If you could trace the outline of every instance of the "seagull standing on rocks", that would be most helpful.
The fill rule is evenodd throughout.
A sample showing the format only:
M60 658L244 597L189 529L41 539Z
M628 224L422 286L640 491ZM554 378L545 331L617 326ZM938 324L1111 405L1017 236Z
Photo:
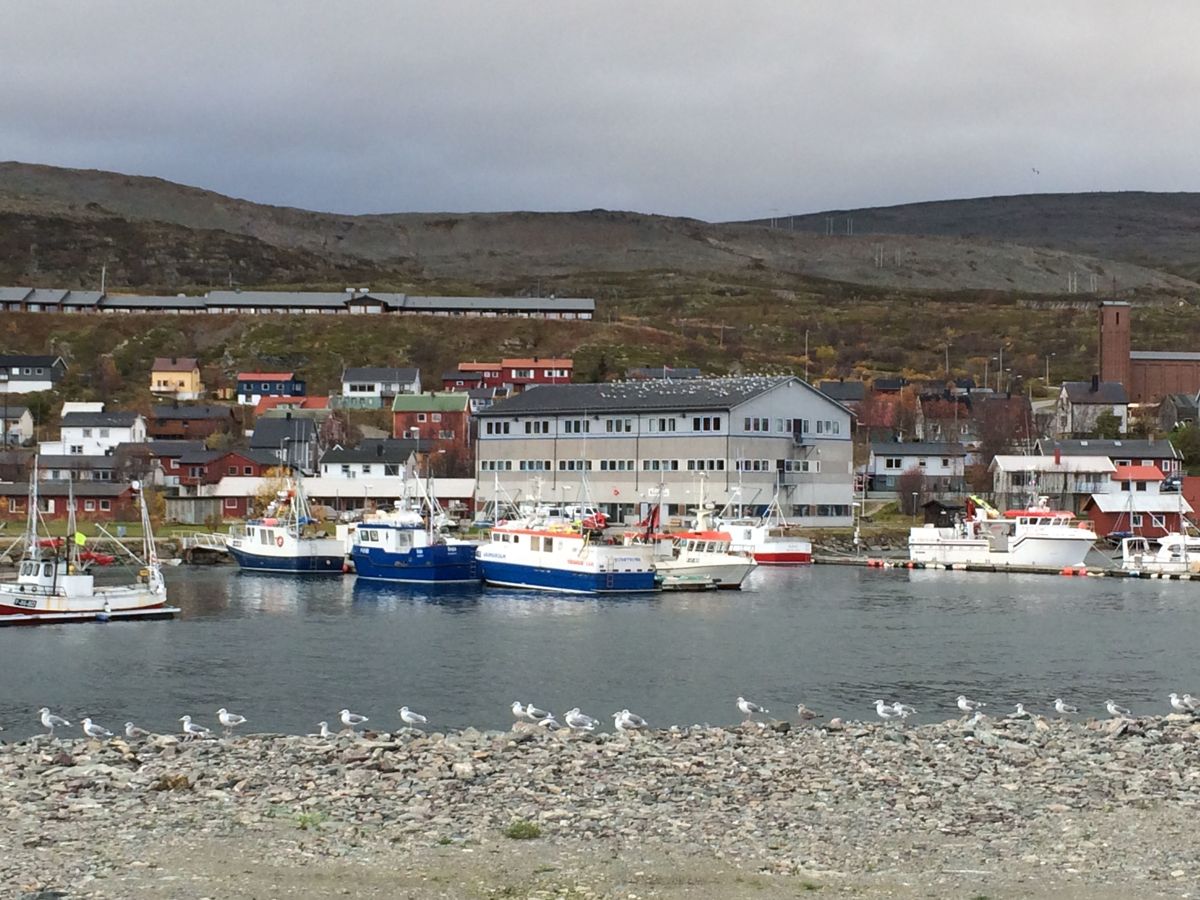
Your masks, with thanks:
M340 720L346 728L353 730L369 721L367 717L352 713L347 709L343 709L338 712Z
M222 708L217 711L218 718L225 730L226 737L232 735L233 729L243 724L247 721L243 716L227 712L226 708Z
M1031 718L1031 714L1027 711L1021 703L1016 703L1013 713L1009 714L1008 718L1017 719Z
M1078 707L1065 703L1061 698L1057 698L1054 702L1054 707L1057 713L1061 715L1073 715L1078 713L1079 711Z
M48 729L48 733L50 737L54 737L54 729L57 727L68 727L72 724L66 719L51 713L47 707L42 707L39 711L41 724Z
M410 710L407 706L402 706L399 710L400 717L406 726L413 727L424 725L428 722L427 717Z
M192 721L190 715L184 715L178 720L182 723L182 731L186 740L192 740L196 738L206 738L211 736L211 732L206 728Z
M1195 712L1200 710L1200 700L1198 700L1189 693L1185 693L1182 698L1183 701L1190 711Z
M893 707L887 704L881 699L877 699L875 703L876 714L882 720L887 721L897 717L899 715Z
M615 727L619 732L623 732L627 730L634 731L638 731L647 727L648 723L641 717L631 713L627 708L613 714Z
M580 708L576 707L570 710L565 714L564 719L567 725L572 731L593 732L599 723L593 718L581 713Z
M1169 696L1170 705L1175 712L1188 713L1192 711L1184 699L1180 698L1178 694L1172 692Z
M905 719L909 716L917 713L919 711L914 707L896 700L892 705L893 710L901 719Z
M986 705L984 703L970 700L964 695L959 695L956 700L957 707L964 713L973 713Z
M532 703L527 703L525 707L525 713L529 720L536 723L547 718L552 718L552 714L548 711L535 707Z
M537 721L537 725L548 730L556 730L561 728L560 724L556 719L553 714L550 714L538 720Z
M317 736L323 739L329 739L335 736L329 729L327 721L322 721L318 723L319 729Z
M741 696L738 696L736 702L737 707L744 715L748 721L756 714L766 714L770 711L748 700Z
M1110 716L1121 718L1127 718L1131 716L1130 710L1119 706L1110 699L1105 701L1106 709Z
M535 721L528 713L524 705L519 701L514 701L511 707L513 717L519 721Z
M819 714L809 708L803 703L798 703L796 709L798 716L803 720L811 720L819 717Z
M133 740L149 737L150 732L137 726L132 722L125 722L124 731L126 738Z
M113 736L112 732L97 723L94 723L88 716L81 720L82 729L86 737L97 740L102 740Z

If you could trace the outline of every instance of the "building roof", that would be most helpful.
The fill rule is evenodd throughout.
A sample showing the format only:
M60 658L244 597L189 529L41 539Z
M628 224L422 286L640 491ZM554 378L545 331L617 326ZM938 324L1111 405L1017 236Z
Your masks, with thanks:
M632 367L626 371L626 377L633 379L688 379L701 377L701 369L693 367L672 367L664 365L660 366Z
M962 443L944 442L880 442L871 444L871 454L886 456L965 456L968 450Z
M840 380L836 381L827 380L819 382L818 389L825 395L840 402L856 402L864 399L866 387L862 381L855 380L849 381Z
M989 467L989 471L1027 472L1103 473L1108 474L1115 472L1116 468L1109 456L1099 455L1085 455L1063 456L1060 461L1056 461L1054 456L997 455Z
M906 379L899 377L881 377L873 380L872 384L872 388L877 391L884 391L895 392L899 391L907 384Z
M189 357L155 358L152 367L152 372L191 372L198 368L198 359Z
M1116 405L1128 403L1128 396L1124 386L1119 382L1099 381L1094 391L1092 381L1070 381L1063 383L1062 390L1072 404L1087 404Z
M250 447L257 449L278 449L286 438L291 438L295 442L306 442L315 438L316 428L314 421L310 418L290 417L269 417L260 419L256 424L250 440Z
M137 412L123 411L113 411L111 412L69 412L62 417L61 423L62 427L114 427L123 428L132 427L141 416Z
M235 378L239 381L275 381L294 380L295 376L294 372L289 371L287 372L247 372L239 373Z
M825 401L849 413L845 408L794 376L735 376L674 381L636 381L595 384L560 384L535 386L516 396L498 402L477 414L483 417L530 414L599 413L610 411L669 410L676 411L699 410L729 410L780 386L793 383L811 391Z
M1078 455L1104 455L1108 457L1135 459L1182 459L1181 455L1169 441L1148 439L1065 439L1057 441L1039 440L1035 447L1040 454L1052 456L1057 449L1063 456Z
M472 372L499 371L502 367L501 362L482 362L473 361L469 362L459 362L457 371L465 373Z
M573 368L573 359L567 358L546 358L532 357L530 358L506 358L501 360L502 367L517 368L549 367L554 368Z
M1175 406L1177 413L1196 412L1198 408L1197 399L1193 394L1172 393L1165 396L1164 401L1169 400Z
M128 309L132 310L143 309L156 310L165 309L202 311L208 307L204 298L174 295L163 296L106 294L98 304L101 309Z
M255 415L264 415L280 409L305 410L327 409L331 406L329 396L263 396L255 406Z
M157 439L144 442L124 442L117 446L115 453L120 454L140 453L159 458L177 457L185 453L205 449L205 443L201 440L173 439Z
M70 482L64 481L43 481L38 483L38 496L67 497L71 493L78 497L116 498L131 492L130 485L116 482L87 480ZM27 496L29 491L28 482L6 482L0 484L0 496Z
M223 420L231 418L233 414L233 408L225 405L157 405L152 408L152 417L156 419L177 420L209 420L214 419Z
M1200 361L1200 352L1162 351L1131 351L1129 355L1131 360L1164 361Z
M1117 466L1113 476L1113 480L1120 481L1161 481L1166 478L1158 467L1151 465L1130 465L1128 466Z
M1104 513L1176 513L1189 514L1193 511L1191 505L1178 492L1166 494L1157 494L1145 492L1135 492L1120 491L1093 494L1084 504L1084 509L1094 506Z
M12 420L21 418L25 413L29 412L28 407L12 404L4 406L0 406L0 415L6 415L8 419Z
M482 380L483 376L481 372L475 371L471 371L452 370L443 373L442 378L443 381L452 381L457 380L467 382L477 382Z
M346 448L336 446L327 451L321 459L321 464L358 464L362 463L405 464L412 454L422 452L426 449L425 442L411 439L364 440L358 447Z
M343 371L342 382L360 381L365 382L412 382L419 379L419 369L412 367L348 367Z
M40 454L38 460L38 467L40 471L55 469L112 469L116 463L114 455L100 454Z
M36 367L49 368L63 361L61 356L46 355L0 354L0 367Z
M401 395L397 396L393 402L392 408L393 412L455 412L467 410L469 403L469 396L464 392L432 392L428 393Z
M0 302L21 302L32 292L32 288L24 287L0 287Z

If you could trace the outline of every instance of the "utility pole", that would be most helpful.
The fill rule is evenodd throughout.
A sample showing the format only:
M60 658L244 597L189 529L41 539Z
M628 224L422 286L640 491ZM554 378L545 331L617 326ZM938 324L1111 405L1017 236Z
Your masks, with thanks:
M101 279L100 288L100 293L104 294L106 290L106 263L102 267Z
M809 330L806 328L805 333L804 356L805 360L804 369L804 380L807 384L809 380Z

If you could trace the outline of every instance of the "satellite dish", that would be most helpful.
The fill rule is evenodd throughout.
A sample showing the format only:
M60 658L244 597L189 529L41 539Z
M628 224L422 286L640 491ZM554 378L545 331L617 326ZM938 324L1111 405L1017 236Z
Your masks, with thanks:
M136 479L131 482L131 486L132 490L136 492L140 490L141 486L140 481Z

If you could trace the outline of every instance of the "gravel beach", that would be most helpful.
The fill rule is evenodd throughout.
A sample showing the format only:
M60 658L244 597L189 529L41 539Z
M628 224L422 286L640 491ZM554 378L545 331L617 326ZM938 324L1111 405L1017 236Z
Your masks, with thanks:
M1123 721L993 720L902 726L834 722L815 727L680 728L629 735L576 735L531 727L517 731L343 735L333 739L261 735L188 742L161 735L139 742L36 738L0 747L0 895L22 897L622 897L795 897L812 892L905 897L1072 897L1186 896L1200 889L1200 843L1194 821L1200 804L1200 725L1183 716Z

